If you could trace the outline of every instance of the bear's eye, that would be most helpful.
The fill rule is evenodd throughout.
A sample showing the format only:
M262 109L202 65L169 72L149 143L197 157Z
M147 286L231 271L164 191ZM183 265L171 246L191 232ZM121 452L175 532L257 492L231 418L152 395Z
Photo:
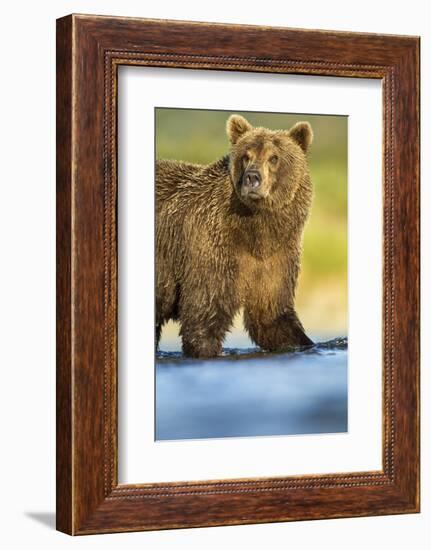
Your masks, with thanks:
M278 161L278 156L276 155L272 155L274 156L271 156L269 160L271 164L276 164Z

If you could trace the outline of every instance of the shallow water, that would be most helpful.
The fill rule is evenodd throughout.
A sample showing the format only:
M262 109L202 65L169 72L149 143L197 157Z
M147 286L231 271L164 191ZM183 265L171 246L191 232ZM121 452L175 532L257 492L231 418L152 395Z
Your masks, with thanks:
M222 356L212 360L195 360L183 358L180 352L158 352L156 367L156 439L161 440L310 434L347 432L347 338L338 338L327 342L318 343L311 348L278 354L265 353L257 348L237 349L225 349Z

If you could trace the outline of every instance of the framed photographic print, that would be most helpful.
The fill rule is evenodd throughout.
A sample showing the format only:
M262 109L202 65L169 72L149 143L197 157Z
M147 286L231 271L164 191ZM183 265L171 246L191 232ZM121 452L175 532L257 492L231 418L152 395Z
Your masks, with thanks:
M419 512L419 39L415 37L77 15L57 20L57 528L68 535Z

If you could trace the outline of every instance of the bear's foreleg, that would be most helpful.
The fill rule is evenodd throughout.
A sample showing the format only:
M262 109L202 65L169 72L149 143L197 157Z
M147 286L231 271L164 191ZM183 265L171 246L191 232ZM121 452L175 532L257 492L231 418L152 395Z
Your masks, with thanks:
M183 331L181 329L182 343L182 350L185 357L196 358L210 358L215 357L221 354L223 341L225 333L217 335L211 334L204 330L194 329L186 325Z
M234 313L221 306L216 304L200 303L193 303L189 302L181 305L180 317L182 344L183 354L188 357L199 358L210 358L221 354L222 349L222 344L226 334L232 324Z
M199 319L199 316L195 315L192 316L188 315L185 319L181 321L181 325L180 334L182 338L182 347L184 356L196 358L208 358L215 357L221 354L223 341L225 337L226 333L229 329L231 324L231 320L219 318L208 326L203 319Z
M313 345L313 341L305 334L303 327L296 313L293 308L289 308L271 320L264 315L258 315L260 313L244 310L244 324L252 340L263 349L269 351L281 351L289 348L307 346Z

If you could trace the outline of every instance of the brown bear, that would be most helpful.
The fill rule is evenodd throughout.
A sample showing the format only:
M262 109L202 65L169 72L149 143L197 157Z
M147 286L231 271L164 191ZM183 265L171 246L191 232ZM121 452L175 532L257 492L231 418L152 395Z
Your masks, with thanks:
M300 263L303 229L309 213L313 194L306 154L313 137L309 122L299 122L290 129L273 131L263 127L254 127L242 116L232 114L226 124L231 149L228 155L206 166L173 160L159 160L156 164L156 341L158 345L163 324L171 319L179 321L184 356L205 358L221 354L223 340L237 312L243 310L244 325L252 340L266 351L280 351L292 347L312 345L295 311L294 302Z

